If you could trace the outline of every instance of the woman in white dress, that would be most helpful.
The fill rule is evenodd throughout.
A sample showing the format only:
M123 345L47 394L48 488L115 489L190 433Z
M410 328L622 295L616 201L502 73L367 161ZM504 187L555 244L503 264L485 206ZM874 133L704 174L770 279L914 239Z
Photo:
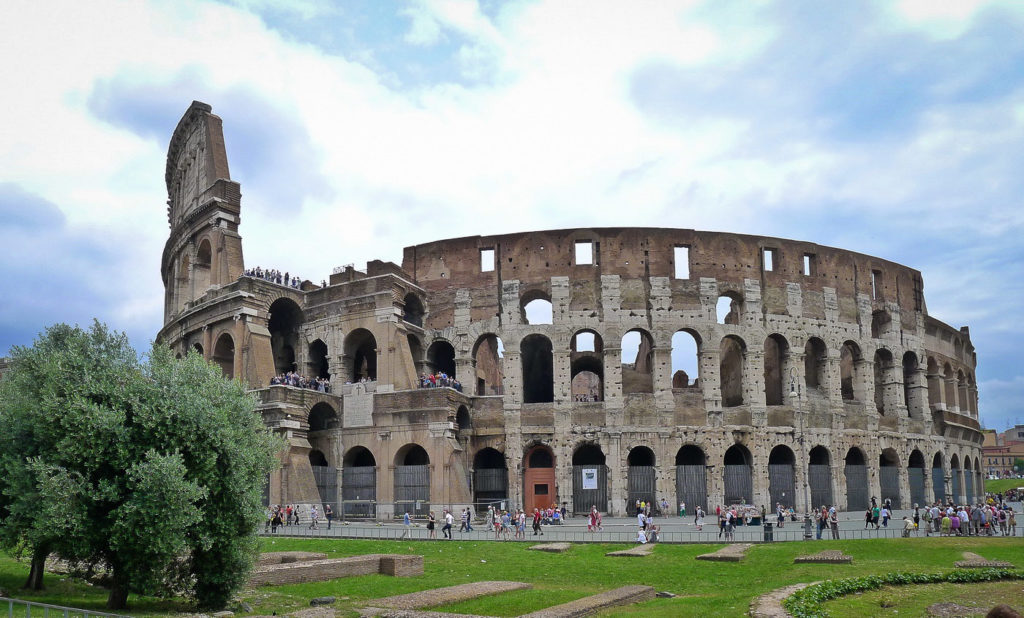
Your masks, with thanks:
M696 507L696 515L695 526L698 531L702 530L704 522L704 516L705 514L701 506Z

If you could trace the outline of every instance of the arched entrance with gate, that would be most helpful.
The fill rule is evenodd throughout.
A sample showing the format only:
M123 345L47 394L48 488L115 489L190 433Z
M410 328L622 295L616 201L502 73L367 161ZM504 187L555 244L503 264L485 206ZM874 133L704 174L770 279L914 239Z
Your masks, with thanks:
M688 511L693 512L699 506L704 507L708 511L706 488L706 457L704 451L696 445L683 445L676 454L676 491L677 507L682 503L686 503Z
M735 444L724 453L724 486L725 490L724 501L726 505L739 504L748 504L753 503L752 474L752 456L747 448L739 444Z
M827 448L819 445L811 449L809 454L808 479L810 488L812 507L829 506L834 505L831 473L830 454Z
M602 449L597 444L583 444L574 451L572 459L573 481L573 513L589 513L592 507L596 507L600 512L608 512L608 488L606 459Z
M795 512L795 456L792 450L786 446L780 445L773 448L769 456L769 500L771 509L780 503L784 508L793 507Z
M554 456L550 448L545 445L535 445L528 450L524 458L524 507L527 512L532 512L534 508L547 507L556 503L558 499L555 482Z
M376 464L375 457L367 448L360 446L349 448L344 457L342 473L342 483L343 515L353 517L374 517L376 513Z
M337 505L337 471L335 467L330 466L323 452L316 450L312 450L309 454L309 459L319 496L321 504L331 504L334 509Z
M889 448L882 451L879 458L879 475L881 495L881 499L883 503L888 499L891 503L891 508L896 509L902 508L901 501L902 498L900 490L900 463L898 455L894 449Z
M853 447L848 452L845 458L845 466L844 470L847 492L847 510L854 511L862 511L868 508L869 500L869 494L867 468L864 455L860 449Z
M916 505L927 506L927 501L925 491L925 464L924 455L916 449L911 452L908 463L908 479L910 491L910 506Z
M942 453L936 453L933 459L932 474L932 480L934 500L941 503L945 503L945 473L943 467L943 460Z
M394 474L394 511L397 516L407 512L411 515L426 515L430 509L430 463L428 454L423 447L416 444L407 444L396 452Z
M485 511L488 505L495 505L507 500L508 471L504 455L495 449L488 447L477 452L474 458L473 475L473 483L475 511L480 512Z
M627 459L627 491L626 512L632 512L638 500L651 505L652 513L656 510L655 496L656 492L655 481L655 455L649 447L639 446L630 450Z

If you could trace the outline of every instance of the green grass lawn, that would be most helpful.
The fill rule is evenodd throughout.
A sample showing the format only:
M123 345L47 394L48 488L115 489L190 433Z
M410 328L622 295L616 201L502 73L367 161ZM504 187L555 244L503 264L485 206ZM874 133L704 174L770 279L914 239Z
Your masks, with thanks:
M985 492L994 493L1004 492L1009 489L1019 487L1024 487L1024 479L996 479L992 480L985 480Z
M1020 581L1001 581L967 585L951 583L915 586L894 586L844 597L825 603L825 608L832 616L871 616L883 614L896 614L904 616L925 616L928 607L936 603L953 603L972 610L982 617L996 604L1005 603L1018 610L1024 608L1024 584Z
M933 571L950 570L963 551L973 551L991 559L1008 560L1024 567L1024 538L977 538L876 539L845 541L813 541L754 546L743 563L717 563L696 561L694 556L713 551L722 545L659 545L648 558L608 558L604 554L623 545L578 544L562 555L531 551L522 543L310 539L266 538L262 542L265 551L303 550L324 552L333 557L373 553L418 553L425 557L425 575L406 579L375 575L312 583L258 588L242 592L241 598L253 607L254 613L279 615L307 607L311 597L331 595L339 599L334 608L345 611L360 607L373 598L474 581L511 580L533 583L533 589L463 603L443 609L456 612L511 616L629 584L645 584L680 596L670 599L658 599L604 614L608 616L629 616L641 611L647 616L737 616L745 613L753 597L790 583L864 575L898 570ZM31 599L101 610L107 594L104 590L48 575L46 593ZM24 597L19 588L27 574L27 564L0 556L0 585L16 596ZM854 557L852 565L793 565L792 558L824 549L840 549ZM178 602L130 597L131 615L171 614L187 609Z

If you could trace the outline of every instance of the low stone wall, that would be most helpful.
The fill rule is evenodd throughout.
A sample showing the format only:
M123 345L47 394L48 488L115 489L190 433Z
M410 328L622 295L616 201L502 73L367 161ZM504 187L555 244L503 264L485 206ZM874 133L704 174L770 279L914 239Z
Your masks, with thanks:
M262 566L293 563L327 559L327 555L323 553L296 551L286 551L284 552L271 552L261 553L257 561L256 566Z
M250 577L249 583L252 587L266 585L280 585L318 581L378 573L402 577L409 577L423 574L423 557L416 555L393 555L369 554L365 555L333 559L315 559L301 562L266 564L257 567Z

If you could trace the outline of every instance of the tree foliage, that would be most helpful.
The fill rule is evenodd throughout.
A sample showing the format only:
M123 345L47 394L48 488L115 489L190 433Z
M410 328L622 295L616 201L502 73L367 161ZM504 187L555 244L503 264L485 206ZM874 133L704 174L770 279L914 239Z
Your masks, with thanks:
M204 608L221 608L245 581L255 553L256 531L262 516L261 497L265 477L274 467L279 444L254 413L255 401L240 382L223 379L219 370L195 354L176 360L167 348L154 344L147 358L140 360L125 337L96 322L89 330L63 325L52 326L30 347L14 347L9 371L0 384L0 544L8 550L33 556L33 570L28 585L41 586L42 563L50 552L70 561L105 567L113 580L108 607L124 608L128 592L190 595Z

